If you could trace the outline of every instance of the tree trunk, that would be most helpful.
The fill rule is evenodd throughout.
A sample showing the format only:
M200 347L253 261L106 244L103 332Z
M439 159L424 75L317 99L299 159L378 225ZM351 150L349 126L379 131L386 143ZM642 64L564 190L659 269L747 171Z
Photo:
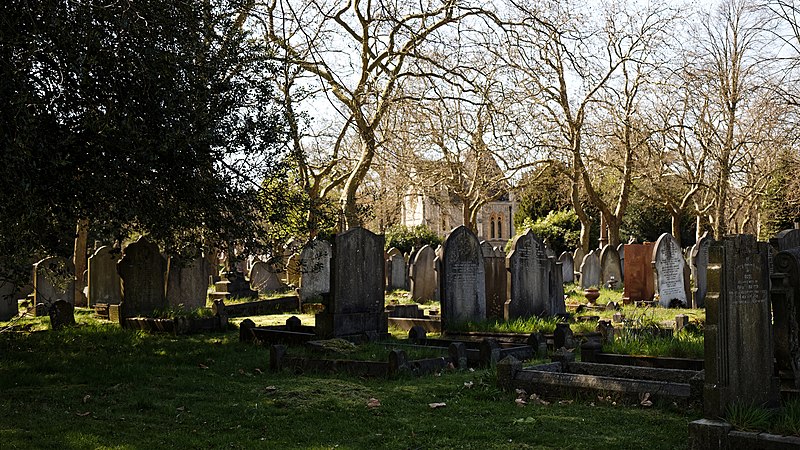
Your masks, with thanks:
M676 241L679 246L682 246L681 237L681 227L682 215L680 211L672 211L671 214L671 232L673 237Z
M615 250L619 246L620 242L620 236L621 220L613 216L606 219L607 231L608 244L612 246Z
M75 306L79 306L83 307L88 306L88 301L83 291L85 286L84 281L84 273L87 269L88 262L86 253L87 249L87 245L88 229L89 223L88 219L83 218L78 220L76 228L76 235L74 243L73 262L75 271L74 295Z
M343 221L340 228L342 232L355 227L361 226L362 223L358 213L356 201L356 195L357 191L367 174L374 156L375 150L375 137L373 133L369 131L361 132L363 141L360 159L348 178L344 186L340 201L340 205Z

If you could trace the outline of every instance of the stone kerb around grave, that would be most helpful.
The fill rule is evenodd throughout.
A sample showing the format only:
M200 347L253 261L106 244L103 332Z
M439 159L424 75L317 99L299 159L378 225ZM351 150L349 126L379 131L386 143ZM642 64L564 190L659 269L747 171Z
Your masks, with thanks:
M486 319L485 272L484 262L478 238L469 229L462 225L454 229L447 238L443 246L443 253L441 263L440 283L441 301L441 314L442 328L446 330L460 323L482 321Z
M49 257L41 260L34 265L34 295L35 315L47 315L50 306L58 300L63 300L70 304L74 305L74 287L75 283L74 272L74 266L71 260L61 257Z
M509 283L510 287L505 310L505 320L550 314L550 274L552 267L543 243L528 229L524 234L518 235L512 243L512 250L506 258L506 266L509 273Z
M671 234L665 233L660 236L655 245L652 262L655 278L655 292L659 299L659 304L664 307L679 305L685 307L689 305L690 294L687 290L688 285L685 279L685 261L680 247Z
M436 257L434 249L428 245L425 245L416 253L410 266L409 271L411 298L416 302L421 302L436 299L436 278L434 261Z
M88 294L87 298L89 307L93 307L98 304L119 304L121 300L121 281L117 269L117 262L120 257L120 251L109 246L100 246L88 260Z
M747 405L776 405L778 397L778 382L773 376L773 350L768 273L768 249L766 243L760 243L751 235L728 236L711 245L709 252L708 291L706 298L707 317L704 332L705 362L705 373L703 401L705 418L716 419L725 415L729 406L736 402Z
M120 319L131 317L152 315L155 310L168 307L165 295L165 277L167 266L167 262L161 254L157 245L148 241L145 237L141 237L135 242L130 244L123 249L122 257L118 263L118 271L122 281L122 300L120 304Z

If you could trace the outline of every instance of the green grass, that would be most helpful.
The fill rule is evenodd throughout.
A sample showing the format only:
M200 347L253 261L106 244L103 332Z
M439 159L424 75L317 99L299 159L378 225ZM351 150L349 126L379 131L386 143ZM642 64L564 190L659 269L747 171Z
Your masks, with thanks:
M628 330L621 330L615 336L613 343L604 345L604 351L618 354L669 357L704 359L704 339L702 334L696 333L681 332L671 337L661 337L646 333L634 333Z
M79 328L34 333L1 333L0 342L0 440L4 449L59 448L65 449L238 448L483 448L686 448L688 422L699 417L700 412L610 405L577 400L571 403L516 407L514 394L496 389L492 371L458 372L449 371L437 376L392 380L313 374L269 373L267 348L238 343L238 332L181 336L128 331L90 318L88 311L78 310ZM371 397L380 400L379 408L366 407ZM445 402L445 408L431 409L428 403Z

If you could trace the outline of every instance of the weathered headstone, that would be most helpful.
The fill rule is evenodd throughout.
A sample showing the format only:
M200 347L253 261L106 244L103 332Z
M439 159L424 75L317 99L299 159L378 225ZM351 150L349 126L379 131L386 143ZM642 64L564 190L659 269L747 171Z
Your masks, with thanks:
M300 260L299 254L292 254L286 258L286 279L285 277L286 284L294 286L298 286L300 282L301 273Z
M384 236L375 234L363 228L357 227L336 235L333 248L333 256L331 266L331 294L326 299L325 310L316 315L316 333L326 338L353 335L364 335L373 340L388 333L388 320L384 310Z
M780 251L788 250L792 248L800 247L800 229L787 229L780 232L774 237L769 240L770 244L775 250Z
M205 308L208 295L210 268L206 259L202 256L198 256L190 261L182 261L177 257L169 257L166 293L167 301L170 306L176 307L181 306L186 309Z
M773 263L773 272L771 276L771 302L773 313L773 328L775 360L780 378L785 381L794 389L800 389L800 246L779 252L775 255Z
M18 314L18 305L15 295L17 288L15 284L8 281L0 280L0 321L8 321Z
M581 248L583 247L578 247L573 253L573 264L575 271L575 275L574 280L576 283L580 283L580 275L581 265L587 253Z
M47 315L50 307L56 300L63 300L74 305L74 267L72 261L62 257L49 257L37 262L34 266L34 295L35 315Z
M249 278L250 288L257 291L261 294L269 294L277 291L285 286L281 281L282 268L280 265L272 264L262 261L255 261L250 269L248 277Z
M107 246L102 246L95 251L88 261L88 303L91 308L97 304L119 304L121 300L121 281L117 269L117 262L120 257L120 250Z
M621 287L622 275L622 270L620 256L616 249L610 245L606 245L601 252L600 256L601 274L601 281L603 285L608 284L612 279L616 281L615 287L617 288Z
M322 240L314 239L306 244L301 251L300 256L300 263L301 277L299 293L301 302L319 302L322 295L330 292L330 280L332 249L329 242Z
M469 229L463 226L459 226L453 230L444 243L440 274L441 310L442 329L445 330L454 325L460 323L486 320L485 273L484 263L478 239Z
M548 259L551 266L549 281L549 299L547 311L548 315L552 316L566 313L566 308L564 296L564 285L562 264L557 262L555 258L550 257Z
M559 257L558 262L561 263L562 279L564 283L570 283L574 282L574 261L571 253L567 252L563 252Z
M590 287L600 287L602 282L601 277L601 272L600 259L595 250L593 250L583 258L583 260L580 266L580 285L583 290Z
M703 308L707 289L708 250L714 239L706 232L692 248L690 259L691 276L694 281L694 287L692 290L692 307L697 308Z
M151 315L154 310L167 308L167 303L165 297L165 275L167 267L166 261L160 253L157 245L148 241L144 236L123 249L122 257L118 263L118 270L122 283L122 300L120 304L120 315L122 319L139 315Z
M664 307L677 306L687 307L690 295L687 291L687 284L685 278L685 268L686 264L680 247L675 239L669 233L663 233L656 242L652 262L655 275L655 285L660 305Z
M504 313L504 305L506 301L508 284L507 280L506 259L503 253L499 248L495 248L486 240L481 243L481 251L483 256L485 273L486 301L487 302L486 309L487 318L503 319Z
M655 291L653 270L652 263L654 243L647 242L643 244L625 244L625 250L626 260L625 267L623 301L624 304L630 304L639 301L649 301L653 300Z
M76 324L74 316L74 305L64 300L59 299L51 304L48 308L48 313L50 320L51 328L54 330L58 330L65 327L72 326Z
M434 262L436 257L435 252L429 245L424 245L415 255L409 270L411 298L416 302L421 302L435 299L436 295L436 276Z
M548 315L550 307L550 281L552 265L546 253L544 244L528 229L524 234L516 236L512 244L512 250L506 258L506 264L509 275L509 288L508 299L505 309L505 320L528 317Z
M388 250L387 267L387 288L390 290L406 288L405 282L407 277L406 268L406 262L402 253L398 249L394 247Z
M768 286L767 244L757 242L754 236L748 235L726 236L722 241L712 243L709 252L708 291L706 296L705 353L705 373L703 401L705 416L710 419L716 419L723 416L730 405L736 402L746 405L777 405L778 393L777 379L773 378L773 349L770 305Z
M617 251L620 257L620 263L622 279L624 282L624 276L625 272L624 265L624 261L625 257L624 252L625 244L621 243L617 246Z

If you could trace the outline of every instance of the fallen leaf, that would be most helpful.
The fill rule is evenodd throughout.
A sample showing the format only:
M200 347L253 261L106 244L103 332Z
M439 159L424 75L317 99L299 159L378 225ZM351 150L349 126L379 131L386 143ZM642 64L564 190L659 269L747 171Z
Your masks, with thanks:
M84 404L88 402L90 400L91 396L91 395L88 394L83 397L82 401Z
M370 408L376 408L381 406L381 404L379 400L375 398L370 398L367 403L367 407Z
M265 391L269 393L273 393L277 391L277 387L273 385L269 386L268 385L265 389Z
M254 371L259 374L263 374L263 371L261 369L257 368L255 368Z
M446 403L430 403L429 406L431 409L435 409L445 407L446 405Z
M181 407L177 407L176 410L179 411L185 411L185 406L179 406Z
M474 383L471 381L467 382L464 382L464 386L469 389L473 387Z
M239 370L238 368L238 373L243 375L245 372L244 370L240 368Z
M561 405L569 405L573 403L573 400L560 400L558 403Z
M548 405L551 403L542 399L536 394L531 394L529 398L529 400L535 403L542 405Z
M648 407L652 406L653 402L649 400L650 397L650 393L644 393L644 394L640 396L640 405L647 407Z
M89 416L91 413L91 411L88 411L84 413L76 413L77 416L84 417Z
M201 363L199 363L198 366L199 368L204 369L208 369L209 367Z
M520 398L516 398L518 399L515 399L515 402L518 407L524 407L527 403L524 399Z

